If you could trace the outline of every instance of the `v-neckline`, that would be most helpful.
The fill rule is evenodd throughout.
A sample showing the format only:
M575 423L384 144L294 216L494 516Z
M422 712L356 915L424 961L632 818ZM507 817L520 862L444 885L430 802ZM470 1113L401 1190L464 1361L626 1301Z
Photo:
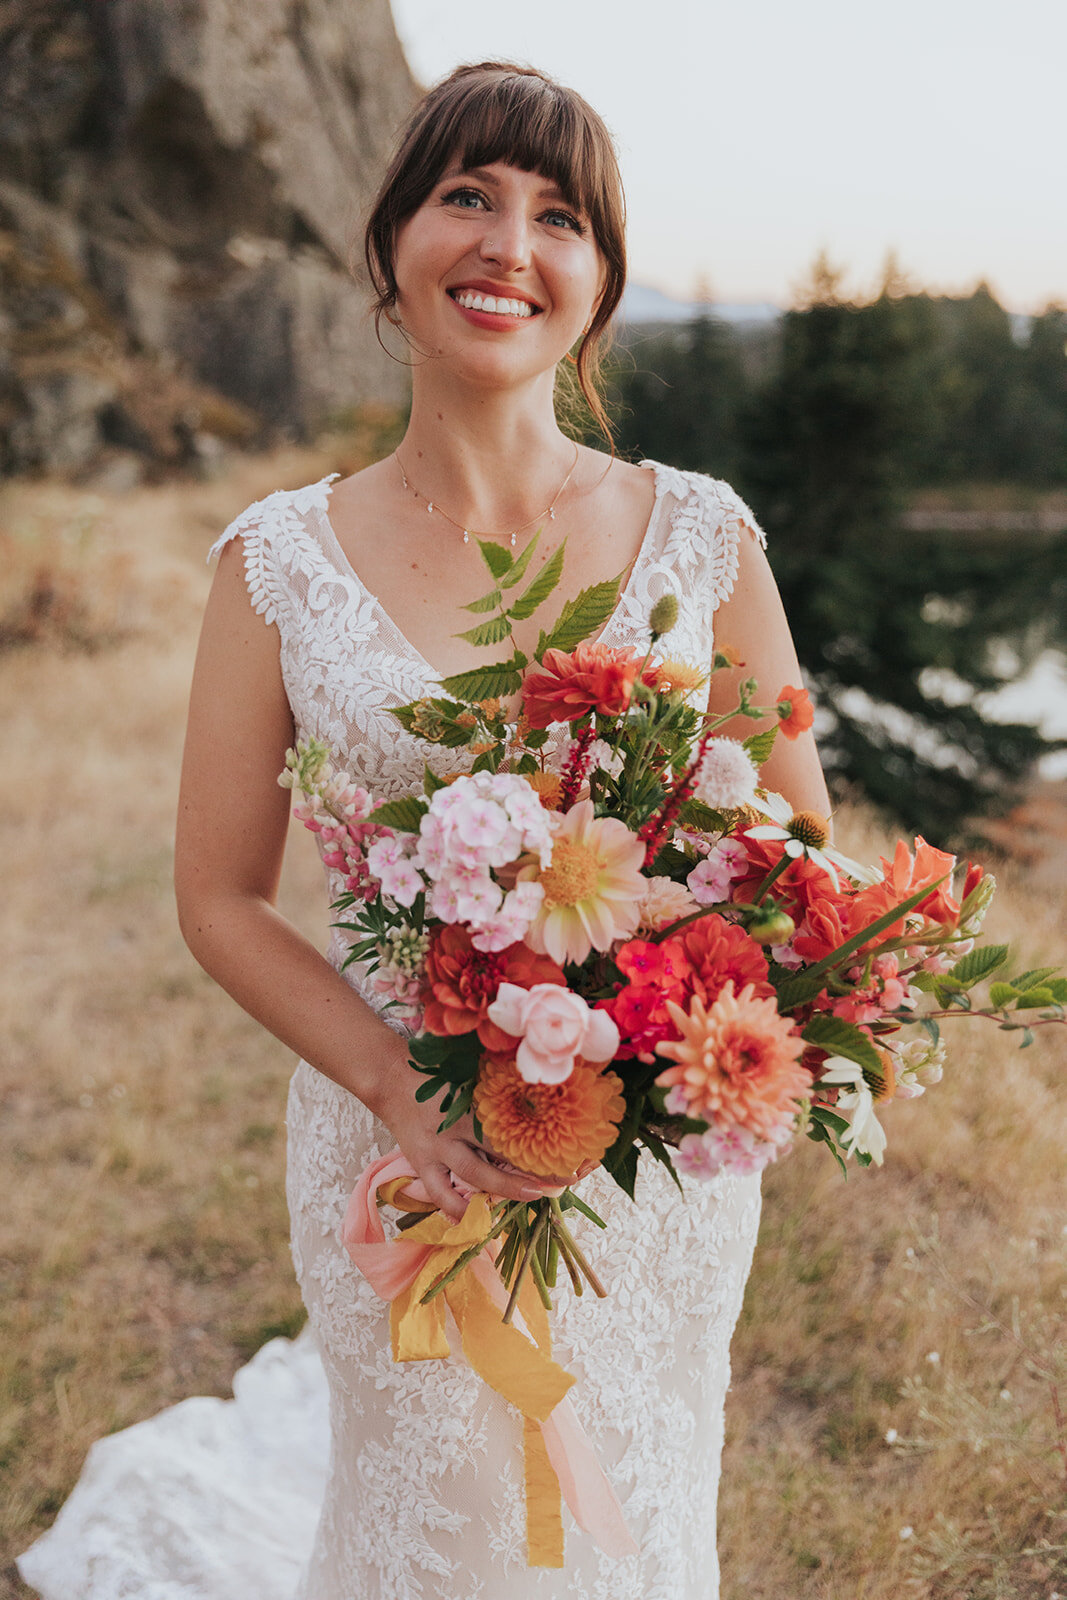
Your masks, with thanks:
M443 676L414 645L376 594L371 591L350 561L335 531L329 511L329 503L337 473L322 480L325 492L322 504L315 507L335 551L335 564L342 575L354 583L363 596L376 608L382 618L392 629L414 662L423 669L435 688L440 688ZM620 590L617 605L593 643L606 643L630 595L636 577L651 546L653 533L657 523L663 495L660 463L644 459L639 465L652 471L654 487L653 503L637 553L632 563L625 583Z

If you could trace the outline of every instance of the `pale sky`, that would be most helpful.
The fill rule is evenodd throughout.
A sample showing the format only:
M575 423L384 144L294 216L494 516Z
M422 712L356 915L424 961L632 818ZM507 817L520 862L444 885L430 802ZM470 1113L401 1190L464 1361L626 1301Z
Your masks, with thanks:
M1054 299L1067 304L1067 9L1066 0L886 0L650 0L392 0L397 27L415 75L428 84L461 61L502 58L533 62L578 89L602 114L616 136L629 201L631 277L687 299L705 278L717 300L788 302L820 248L847 270L846 283L860 289L873 285L890 248L920 287L965 292L984 276L1011 310L1034 311Z

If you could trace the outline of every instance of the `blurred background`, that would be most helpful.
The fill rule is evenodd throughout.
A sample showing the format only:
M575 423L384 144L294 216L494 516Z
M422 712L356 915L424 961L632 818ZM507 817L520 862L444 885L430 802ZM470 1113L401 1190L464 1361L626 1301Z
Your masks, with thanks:
M282 1111L289 1060L200 975L177 938L170 897L170 835L187 689L212 537L252 498L369 462L395 444L406 410L406 372L376 346L359 269L360 223L398 128L424 86L461 60L516 59L540 65L585 93L616 134L628 193L632 275L607 375L618 450L729 478L762 521L814 700L845 848L874 858L898 828L999 861L1001 933L1031 966L1062 949L1067 890L1067 224L1061 204L1067 11L1044 0L900 0L892 7L622 1L506 9L480 0L274 0L7 0L0 15L0 696L8 741L0 819L5 865L0 982L0 1261L12 1290L0 1312L0 1596L27 1594L7 1560L54 1517L94 1438L190 1393L226 1393L236 1364L303 1320L286 1255ZM723 1508L724 1596L979 1599L1067 1594L1063 1042L1052 1028L1021 1056L972 1024L936 1108L894 1107L889 1166L841 1185L802 1151L770 1176L762 1244L739 1342ZM326 924L311 847L294 837L284 908L319 942Z

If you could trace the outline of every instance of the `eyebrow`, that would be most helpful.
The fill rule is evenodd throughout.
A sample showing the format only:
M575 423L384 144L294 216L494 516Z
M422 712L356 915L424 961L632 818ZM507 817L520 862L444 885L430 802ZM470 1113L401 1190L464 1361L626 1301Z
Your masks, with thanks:
M499 179L487 169L482 167L468 167L458 164L445 175L450 178L461 176L470 176L490 186L499 187ZM547 185L538 191L538 198L566 201L564 193L556 183L550 181Z

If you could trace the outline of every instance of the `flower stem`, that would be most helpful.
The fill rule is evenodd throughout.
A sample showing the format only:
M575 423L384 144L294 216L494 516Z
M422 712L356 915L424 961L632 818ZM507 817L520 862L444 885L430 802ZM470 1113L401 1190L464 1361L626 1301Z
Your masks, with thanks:
M538 1215L537 1220L528 1238L512 1284L509 1297L502 1320L506 1325L511 1322L523 1280L541 1235L548 1222L549 1212L543 1201L538 1203Z
M563 1219L558 1198L552 1196L549 1201L554 1225L564 1252L571 1256L574 1263L582 1272L599 1298L607 1298L608 1292L577 1244Z
M752 901L758 906L770 888L792 863L794 858L790 856L783 850L782 856L752 895Z
M436 1278L420 1300L420 1304L427 1304L450 1283L454 1280L473 1258L504 1230L508 1223L510 1208L508 1208L485 1236L462 1252L447 1271ZM519 1202L520 1207L526 1203Z

